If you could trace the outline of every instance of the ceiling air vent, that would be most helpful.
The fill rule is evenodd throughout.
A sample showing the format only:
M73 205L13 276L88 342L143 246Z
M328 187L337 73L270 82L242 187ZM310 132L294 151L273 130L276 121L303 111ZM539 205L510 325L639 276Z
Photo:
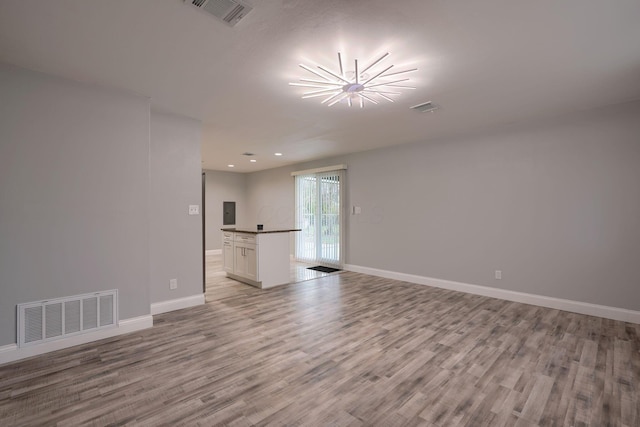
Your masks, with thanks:
M410 108L415 110L419 112L432 112L439 109L440 107L430 101L424 103L410 107Z
M234 26L247 14L252 10L252 7L240 2L233 0L183 0L188 4L210 15L212 15L228 24L230 26Z

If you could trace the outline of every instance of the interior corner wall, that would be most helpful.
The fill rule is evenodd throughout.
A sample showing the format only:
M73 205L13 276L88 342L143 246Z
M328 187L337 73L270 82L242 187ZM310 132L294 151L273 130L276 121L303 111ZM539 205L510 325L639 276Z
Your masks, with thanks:
M640 119L640 102L466 137L384 148L345 156L338 163L347 163L347 205L361 207L363 213L347 217L346 264L632 310L640 310L638 255L640 251ZM273 206L268 212L293 210L293 187L290 180L290 171L335 164L337 160L331 159L311 166L306 164L253 173L248 178L250 217L261 217L264 206ZM495 270L502 270L502 280L494 279Z
M246 200L246 174L222 171L204 170L205 176L205 242L206 250L219 250L222 248L221 243L221 233L220 229L223 227L232 227L232 225L223 226L223 201L232 201L236 202L236 226L240 227L247 226L246 213L248 208Z
M148 199L149 155L149 99L78 83L7 65L0 64L0 236L0 346L16 343L16 304L118 288L120 320L150 314L148 267L149 263Z
M169 113L151 110L151 139L149 184L150 188L150 209L149 224L150 232L149 247L150 295L151 303L155 303L187 297L203 293L202 259L202 212L197 215L189 215L189 205L201 205L202 180L201 175L201 122ZM171 279L177 279L177 289L170 289L169 284Z

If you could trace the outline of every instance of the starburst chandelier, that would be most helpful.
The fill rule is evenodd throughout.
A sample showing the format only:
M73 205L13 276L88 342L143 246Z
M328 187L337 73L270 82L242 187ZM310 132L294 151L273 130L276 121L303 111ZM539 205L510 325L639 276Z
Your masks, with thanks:
M303 94L301 98L324 97L321 103L330 106L345 100L350 108L356 102L363 108L366 101L377 105L381 100L393 102L392 96L401 94L396 89L414 89L416 88L400 84L409 80L409 78L398 78L398 76L418 70L416 68L394 72L390 72L394 65L385 66L381 63L390 53L386 53L360 70L358 58L354 60L354 70L346 70L343 66L343 60L340 52L338 52L338 60L339 72L334 72L319 64L316 69L300 63L300 67L318 77L313 79L303 78L298 81L289 85L316 89Z

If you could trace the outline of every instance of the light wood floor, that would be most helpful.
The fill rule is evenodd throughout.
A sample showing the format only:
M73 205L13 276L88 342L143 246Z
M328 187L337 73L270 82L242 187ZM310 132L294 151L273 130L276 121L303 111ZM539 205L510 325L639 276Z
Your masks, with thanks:
M76 425L197 426L302 425L357 426L361 425L488 426L640 426L640 345L640 326L346 272L264 291L221 279L209 288L206 305L156 316L151 329L64 350L0 367L0 426Z
M230 293L237 293L252 292L249 285L243 284L232 279L227 278L226 274L223 270L222 258L222 254L206 255L206 285L205 300L208 302L223 298ZM334 273L325 273L318 271L308 269L312 264L305 263L292 260L290 264L290 283L295 283L327 276Z

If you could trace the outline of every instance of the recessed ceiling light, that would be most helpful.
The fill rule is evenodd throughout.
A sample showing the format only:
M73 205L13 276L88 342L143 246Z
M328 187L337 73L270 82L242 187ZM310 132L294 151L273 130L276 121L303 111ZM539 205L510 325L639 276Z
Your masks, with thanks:
M338 52L338 59L339 71L335 72L318 64L315 69L300 63L299 66L322 80L301 78L299 83L289 83L289 85L315 89L303 94L301 98L326 97L321 103L331 106L346 99L349 108L357 101L362 109L366 100L377 105L381 100L394 101L389 95L398 95L401 94L393 89L415 89L415 87L396 84L410 80L406 78L396 78L402 74L417 71L417 68L410 69L394 72L390 72L394 65L390 65L379 71L381 67L376 70L377 65L387 57L389 53L384 54L364 68L359 68L358 60L354 59L354 69L348 71L344 69L341 53Z
M258 161L255 159L250 159L250 162L254 163Z
M283 154L278 152L273 154L276 156L282 156Z
M226 165L230 168L236 167L234 166L236 165L231 164Z

